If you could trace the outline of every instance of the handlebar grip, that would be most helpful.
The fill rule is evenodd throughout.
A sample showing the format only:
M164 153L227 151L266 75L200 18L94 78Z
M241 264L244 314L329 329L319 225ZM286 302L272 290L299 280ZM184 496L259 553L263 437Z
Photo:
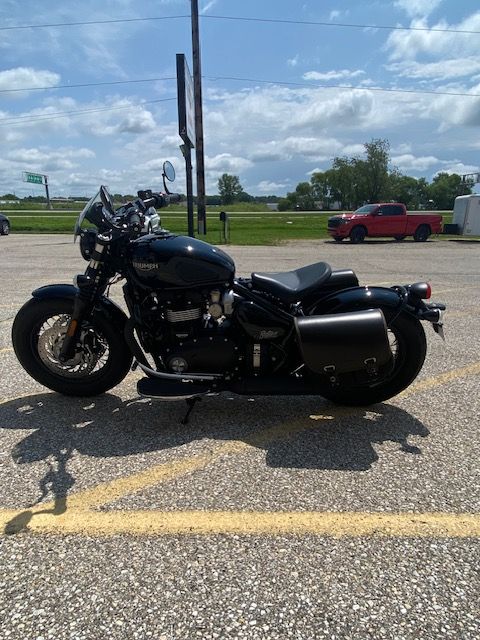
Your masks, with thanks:
M128 227L132 230L136 232L140 232L143 226L142 221L140 215L136 213L132 213L129 218L128 225Z
M173 193L171 193L166 196L168 204L171 204L180 203L182 198L181 194Z

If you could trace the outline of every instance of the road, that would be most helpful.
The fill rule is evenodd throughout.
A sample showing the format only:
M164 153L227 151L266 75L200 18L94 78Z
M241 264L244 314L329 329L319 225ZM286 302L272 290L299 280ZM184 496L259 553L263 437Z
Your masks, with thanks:
M186 410L183 403L159 403L137 398L135 372L110 393L95 399L71 399L53 394L30 379L15 360L9 338L13 315L35 287L52 282L67 282L85 266L69 236L13 236L0 239L0 428L0 616L3 639L21 640L131 638L161 640L231 638L266 639L449 638L472 640L480 637L480 573L479 392L480 258L478 244L465 242L368 242L361 246L308 241L273 247L229 247L241 276L256 270L283 270L324 259L335 268L354 267L362 283L387 285L429 279L436 299L448 302L445 344L427 327L428 359L416 383L400 396L366 410L337 407L317 397L249 398L229 395L205 399L194 409L189 426L179 424Z

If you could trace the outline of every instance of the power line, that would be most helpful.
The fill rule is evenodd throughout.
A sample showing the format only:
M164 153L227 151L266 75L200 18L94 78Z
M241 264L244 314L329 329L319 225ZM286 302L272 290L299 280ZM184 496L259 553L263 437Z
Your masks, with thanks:
M92 83L84 83L60 85L37 87L18 88L0 89L0 93L19 92L28 92L32 91L65 89L90 87L136 83L177 80L175 76L170 77L141 79L117 81L111 81Z
M176 15L170 16L121 19L98 20L94 21L85 21L41 24L25 25L16 25L4 27L0 27L0 31L15 30L19 30L41 28L60 27L81 26L105 24L130 23L139 22L156 21L185 18L190 18L190 14L186 15Z
M480 97L480 94L475 94L463 92L452 92L428 90L421 90L394 88L387 88L356 86L336 84L326 84L318 85L316 84L271 80L233 77L229 76L203 76L205 80L216 81L220 80L229 81L234 81L249 82L263 84L280 85L300 87L314 89L327 89L334 88L348 90L354 90L371 91L393 93L421 94L434 95L440 95L470 97Z
M140 103L127 105L119 107L106 107L82 110L78 110L59 112L53 112L48 114L33 116L28 115L22 116L18 116L14 118L0 119L0 126L11 126L17 124L29 124L34 122L61 118L70 115L79 115L87 113L122 110L141 107L147 104L151 104L177 100L177 98L168 98L166 99L162 99L147 101Z
M480 94L475 94L464 92L453 92L429 90L422 90L360 86L356 86L339 84L323 84L319 85L311 83L290 82L286 81L258 79L227 76L202 76L203 80L216 81L220 80L249 82L254 83L291 86L324 89L335 88L349 90L358 90L394 93L412 93L432 95L446 95L466 97L480 97ZM0 90L0 93L9 92L26 92L38 90L49 90L78 88L139 83L145 83L161 81L171 81L176 80L176 77L172 77L154 78L148 78L118 81L110 81L95 83L88 83L48 86L44 87L31 87Z
M480 34L479 30L455 29L434 27L430 28L426 27L405 27L401 26L347 23L285 19L265 18L238 16L210 15L202 15L201 18L206 19L281 24L347 28L368 29L377 29L395 31L411 31L445 33L464 34ZM190 19L190 14L183 15L159 16L89 21L19 25L0 27L0 31L60 27L85 26L92 25L113 24L143 22L182 19Z
M319 85L314 84L260 79L248 78L243 78L228 76L202 76L205 80L214 81L222 80L225 81L234 81L249 82L261 84L278 85L290 86L314 89L332 89L369 91L393 93L419 94L449 96L464 97L480 97L480 94L474 94L462 92L452 92L421 90L354 86L337 84ZM0 126L20 124L27 124L39 121L57 119L70 115L79 115L87 113L130 109L148 104L152 104L177 100L174 96L173 98L158 99L119 107L106 107L82 110L55 112L47 114L34 116L26 115L0 119ZM149 80L142 80L146 82Z
M233 20L238 21L289 24L319 26L370 29L394 30L407 31L420 31L446 33L473 34L480 34L480 31L442 28L414 27L407 27L387 25L378 25L351 23L325 22L317 21L306 21L286 19L274 19L250 17L211 15L202 15L203 19Z

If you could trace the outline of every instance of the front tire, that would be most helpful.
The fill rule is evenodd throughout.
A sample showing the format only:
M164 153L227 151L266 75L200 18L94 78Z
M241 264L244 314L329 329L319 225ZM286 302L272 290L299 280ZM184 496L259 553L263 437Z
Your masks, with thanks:
M364 240L366 236L366 231L364 227L362 226L356 226L351 230L350 235L350 239L351 243L356 244L363 243Z
M80 340L74 357L66 363L61 363L58 358L65 332L73 310L73 299L47 299L39 300L32 297L20 310L15 318L12 330L12 342L18 359L25 370L38 382L56 392L70 396L94 396L105 392L120 383L128 372L132 361L132 357L122 335L100 311L94 311L91 318L83 322Z
M409 314L403 313L397 316L392 316L390 312L383 310L385 315L390 336L394 336L396 347L394 368L387 377L380 381L355 387L347 385L336 388L325 388L320 392L323 396L337 404L352 406L364 406L382 402L398 394L413 382L422 368L426 354L426 337L422 326L418 320Z

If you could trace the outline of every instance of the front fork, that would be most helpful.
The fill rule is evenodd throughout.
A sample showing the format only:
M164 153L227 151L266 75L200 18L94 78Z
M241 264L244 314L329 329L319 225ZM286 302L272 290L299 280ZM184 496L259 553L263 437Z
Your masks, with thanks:
M105 235L98 235L95 247L88 266L84 274L80 274L75 277L75 283L77 290L74 301L74 306L72 314L59 355L60 362L66 362L74 357L76 345L79 339L83 320L91 315L97 297L104 291L106 282L102 275L102 267L104 260L105 250L111 238Z

